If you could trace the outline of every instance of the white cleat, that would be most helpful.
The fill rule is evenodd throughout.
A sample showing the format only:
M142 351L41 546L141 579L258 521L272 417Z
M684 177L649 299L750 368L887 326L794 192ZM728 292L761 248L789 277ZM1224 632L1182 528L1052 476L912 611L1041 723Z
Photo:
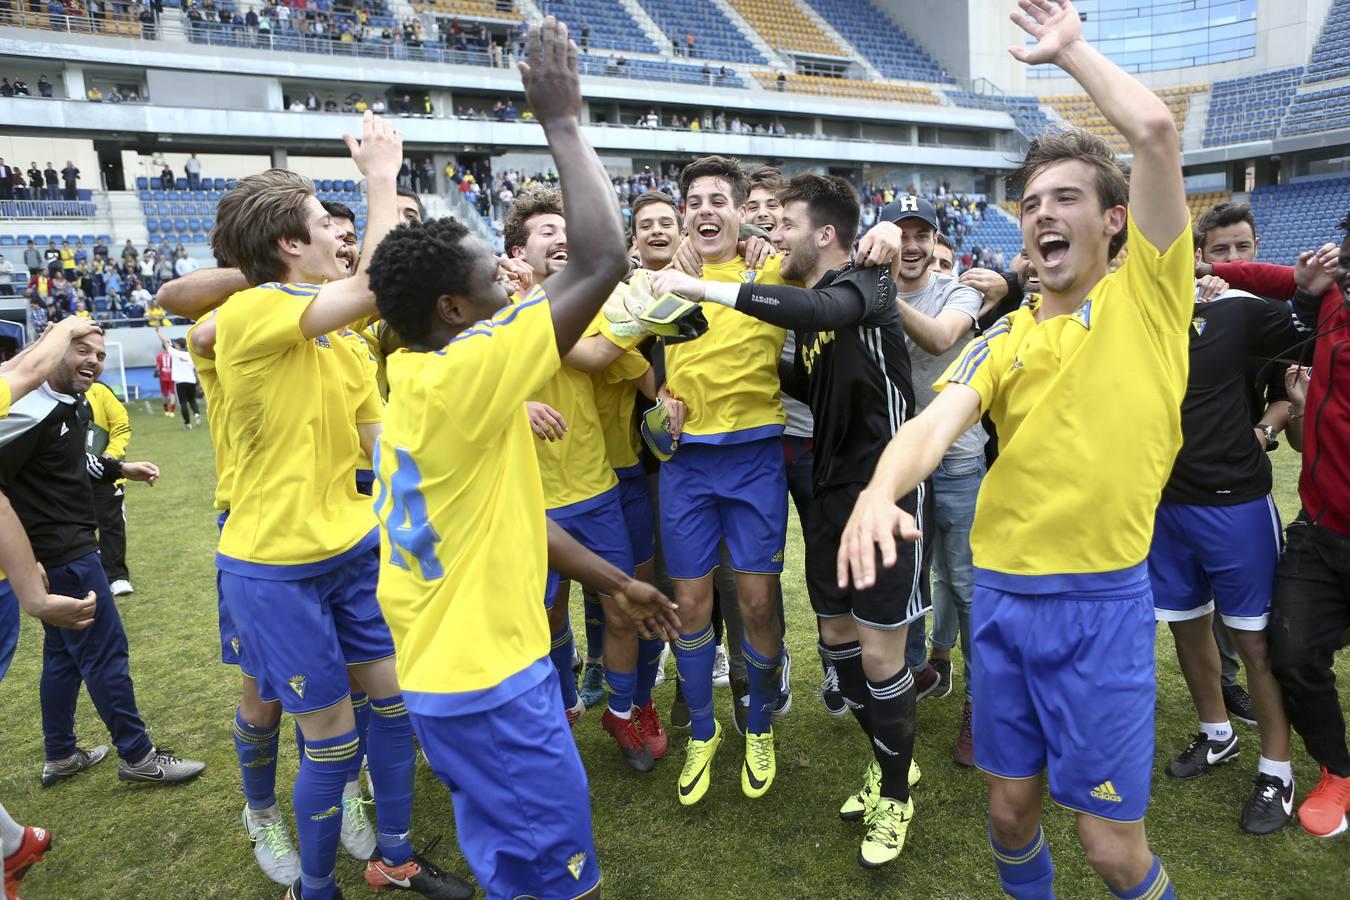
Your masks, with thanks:
M246 806L242 813L241 818L252 846L255 858L261 870L273 882L288 886L301 876L299 858L294 848L284 820L280 815L279 809L275 806L255 814Z
M716 649L716 653L713 668L713 687L718 688L725 688L730 686L729 676L730 672L729 658L725 647L719 643Z
M129 595L135 592L129 580L123 579L119 579L112 582L110 586L111 592L114 597Z
M668 643L663 648L657 663L657 671L653 687L658 687L665 683L666 677L666 665L671 651Z
M342 845L349 855L361 862L369 862L376 849L377 840L366 810L374 801L367 800L361 795L359 779L346 783L342 803L343 813L341 825L340 838Z

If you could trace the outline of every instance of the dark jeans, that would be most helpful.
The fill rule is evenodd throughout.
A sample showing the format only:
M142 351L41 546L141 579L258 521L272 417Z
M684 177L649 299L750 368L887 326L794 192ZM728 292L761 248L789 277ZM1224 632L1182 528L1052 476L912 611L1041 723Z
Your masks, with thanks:
M1301 517L1287 528L1286 547L1277 571L1269 630L1273 671L1282 688L1285 708L1294 729L1303 739L1309 755L1335 775L1350 778L1350 753L1347 749L1345 721L1337 695L1333 665L1335 655L1350 624L1350 538L1312 524Z
M80 687L83 682L122 759L133 764L148 756L153 747L137 708L129 666L129 649L126 635L97 552L91 552L73 561L46 569L52 593L81 597L94 590L97 600L94 621L87 629L75 631L44 624L43 670L40 682L40 700L46 759L55 760L67 758L76 751L75 716Z
M193 416L200 416L196 398L197 390L197 384L180 382L175 384L179 410L180 410L185 424L190 424L192 420L189 415L189 405Z
M124 486L95 483L93 487L94 504L99 526L99 550L102 566L110 582L129 578L126 562L126 524L124 500Z

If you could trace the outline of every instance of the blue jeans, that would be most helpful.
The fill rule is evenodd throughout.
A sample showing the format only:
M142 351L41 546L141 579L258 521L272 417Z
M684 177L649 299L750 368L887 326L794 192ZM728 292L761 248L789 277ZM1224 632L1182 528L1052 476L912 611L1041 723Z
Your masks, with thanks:
M935 512L934 547L932 568L933 580L933 618L932 643L935 648L950 650L955 645L959 636L963 657L963 680L966 698L970 699L972 649L970 639L970 614L974 580L970 535L979 488L986 471L984 458L944 460L932 476Z

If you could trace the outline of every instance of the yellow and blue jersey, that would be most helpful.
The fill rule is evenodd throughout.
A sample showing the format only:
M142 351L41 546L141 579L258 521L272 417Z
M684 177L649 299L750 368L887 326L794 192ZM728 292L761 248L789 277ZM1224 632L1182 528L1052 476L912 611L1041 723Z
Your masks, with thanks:
M376 459L378 481L375 508L381 524L379 601L397 647L397 673L409 711L425 715L462 714L492 708L537 684L551 674L549 629L543 604L547 566L545 503L533 435L524 405L561 367L547 296L538 286L518 302L464 331L438 352L395 351L388 359L390 397Z
M687 406L681 443L735 444L782 435L786 419L779 395L778 360L785 342L785 330L718 304L706 304L702 307L708 322L708 331L697 339L666 347L668 389ZM739 257L724 263L704 264L701 278L706 281L740 283L785 284L780 271L781 257L771 258L760 271L750 270Z
M1187 386L1193 295L1193 248L1189 228L1163 252L1149 244L1132 222L1129 260L1094 286L1076 312L1037 321L1038 295L971 342L933 387L938 391L951 382L965 384L979 392L982 413L988 413L997 427L1000 454L981 487L970 539L979 579L992 584L1003 574L1003 589L1028 591L1012 583L1029 575L1043 580L1029 591L1050 592L1078 587L1070 576L1119 572L1139 567L1148 555L1157 505L1181 443L1180 405Z
M360 451L355 424L381 421L380 402L365 365L339 331L306 339L300 329L300 318L321 288L317 285L269 283L237 293L218 309L215 370L220 390L228 399L220 433L228 443L231 475L228 495L231 512L222 533L218 556L220 568L256 577L306 578L332 569L349 553L374 541L375 521L368 501L356 492L353 475Z
M632 471L639 463L641 440L633 418L637 392L635 380L640 379L651 367L645 358L631 347L601 372L591 373L595 405L599 419L609 465L618 473ZM583 336L603 335L617 346L624 346L623 342L614 338L603 315L598 315Z
M551 511L592 500L617 485L617 479L608 459L605 438L597 408L595 391L590 374L562 364L550 378L527 398L548 405L559 413L568 426L566 434L559 441L534 440L546 506Z

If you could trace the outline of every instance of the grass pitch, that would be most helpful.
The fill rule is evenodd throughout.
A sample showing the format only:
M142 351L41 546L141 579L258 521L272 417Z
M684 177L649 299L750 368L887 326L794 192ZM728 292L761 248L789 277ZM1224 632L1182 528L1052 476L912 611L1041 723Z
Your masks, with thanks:
M237 672L220 664L216 620L212 450L206 429L183 432L180 420L150 413L140 402L132 407L131 458L156 461L165 474L157 487L128 486L129 560L136 594L118 602L130 642L139 706L157 743L210 764L198 782L169 788L129 786L116 780L116 759L50 790L38 786L43 755L38 698L42 636L39 624L27 618L15 663L0 687L4 753L0 754L0 800L20 821L52 829L54 850L22 883L26 900L218 898L280 898L284 892L258 872L238 820L243 803L230 729L239 688ZM730 692L716 691L718 717L732 734L717 758L710 795L695 808L680 807L674 790L685 736L674 731L671 754L646 776L631 773L600 728L598 709L584 717L575 733L590 776L595 829L607 896L614 898L835 898L877 896L913 898L994 898L1002 895L985 838L985 789L980 775L953 764L950 750L961 720L960 684L947 699L920 702L916 756L924 775L914 793L916 813L902 858L883 872L864 872L855 861L863 826L838 821L836 807L857 785L870 753L851 718L829 719L815 696L820 679L814 624L802 579L800 537L793 526L784 581L794 666L794 707L777 725L779 778L767 797L753 802L740 795L738 769L743 754L730 727ZM1241 834L1236 822L1250 788L1259 748L1255 729L1237 725L1244 749L1236 761L1194 782L1178 783L1162 774L1167 758L1182 749L1197 728L1167 628L1159 628L1157 752L1149 828L1153 849L1162 857L1180 896L1238 898L1350 898L1350 837L1320 842L1293 825L1277 836L1257 839ZM435 857L445 868L468 874L456 849L450 795L423 764L419 764L413 831L416 846L442 835ZM1057 865L1056 890L1064 898L1109 896L1076 847L1072 815L1046 799L1045 828ZM1298 457L1282 447L1276 455L1276 500L1286 520L1295 514ZM349 898L370 897L358 863L339 852L337 879ZM285 724L277 793L287 811L297 759ZM82 745L110 742L86 695L77 714ZM1296 738L1294 763L1300 800L1319 775ZM658 707L668 710L674 679L657 691ZM580 601L574 599L575 630L581 636ZM1343 682L1350 673L1344 654L1337 667Z

